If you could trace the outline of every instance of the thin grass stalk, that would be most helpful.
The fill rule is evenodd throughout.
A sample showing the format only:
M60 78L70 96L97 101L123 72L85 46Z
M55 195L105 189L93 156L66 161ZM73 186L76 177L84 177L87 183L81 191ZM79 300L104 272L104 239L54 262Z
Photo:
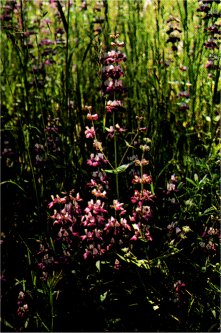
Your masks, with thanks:
M22 125L21 125L24 138L24 142L26 147L26 150L28 155L28 159L31 171L33 181L34 189L36 197L37 205L39 209L40 207L38 195L37 184L36 182L34 169L32 163L31 154L30 154L29 133L27 128L24 132L24 129Z
M69 78L70 72L69 53L69 29L70 11L70 0L68 0L67 20L67 24L66 39L65 59L65 69L66 73L65 78L66 79L65 86L66 86L65 93L65 109L67 113L66 124L67 122L68 128L69 126L70 115L69 104Z
M25 110L25 118L28 120L30 118L29 105L29 90L28 85L27 74L26 72L28 60L27 55L27 50L25 47L24 43L24 39L22 37L21 42L22 51L17 47L20 52L23 56L23 62L19 53L19 55L21 66L23 72L24 88L24 92ZM25 31L24 21L23 12L23 2L24 1L20 0L20 29L23 31ZM15 44L16 46L16 41Z

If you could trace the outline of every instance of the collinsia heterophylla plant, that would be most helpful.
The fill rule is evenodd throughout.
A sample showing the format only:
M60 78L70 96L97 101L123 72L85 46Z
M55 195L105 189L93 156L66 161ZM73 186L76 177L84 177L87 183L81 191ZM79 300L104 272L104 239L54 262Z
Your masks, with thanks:
M118 251L122 248L131 248L133 243L139 239L150 241L152 240L149 230L152 213L150 202L154 202L154 195L144 187L152 183L152 177L143 172L143 166L148 165L148 161L143 158L144 153L148 146L140 146L142 152L142 160L137 159L133 161L133 164L140 167L141 171L140 175L134 174L131 184L138 185L139 189L135 189L132 197L128 198L128 202L123 203L119 202L119 192L117 174L116 175L116 189L117 193L112 202L108 201L108 195L110 191L107 174L104 169L109 165L113 168L113 173L126 165L122 165L117 168L116 157L114 161L116 169L114 170L111 163L106 157L103 150L102 142L98 141L96 134L96 122L99 117L93 110L91 106L86 106L88 113L86 117L92 127L86 126L85 135L87 139L93 139L93 144L94 152L90 154L90 159L87 160L87 164L91 167L92 179L86 185L91 193L92 197L85 208L84 200L79 193L75 194L71 191L67 196L61 198L52 196L53 201L49 204L49 208L60 207L58 212L56 208L52 217L54 226L58 229L58 237L61 241L69 244L69 252L72 246L82 247L84 260L92 257L96 259L100 258L107 252L114 251ZM113 125L106 129L110 138L114 140L115 149L116 147L117 136L127 131L114 123L115 113L121 113L123 102L119 99L114 99L116 95L120 98L121 93L125 90L121 78L124 74L122 69L119 64L123 61L126 61L126 55L117 49L124 46L123 42L118 41L118 35L110 37L115 41L110 44L114 49L105 53L101 60L103 64L102 73L102 94L108 96L105 108L108 116L113 114ZM127 207L131 206L133 204L130 211ZM116 148L113 153L117 154Z
M1 103L2 111L2 185L4 201L2 206L5 221L2 230L2 319L3 329L17 331L161 331L167 330L182 331L219 330L220 224L218 190L220 162L218 158L220 147L218 133L220 97L220 1L138 1L13 1L5 0L1 7L2 42L8 47L2 47ZM87 320L81 322L82 312Z

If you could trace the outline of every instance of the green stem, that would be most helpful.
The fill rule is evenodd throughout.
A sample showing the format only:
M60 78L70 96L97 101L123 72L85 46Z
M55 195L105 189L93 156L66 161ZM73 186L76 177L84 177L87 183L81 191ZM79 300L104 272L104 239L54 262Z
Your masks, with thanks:
M143 173L143 168L142 161L141 164L141 168L140 166L141 175L141 179L142 181ZM143 190L144 186L142 182L141 183L141 192L143 195ZM143 160L144 156L144 152L143 151L141 161Z
M67 111L67 122L69 125L69 106L68 108L69 100L69 70L70 72L69 65L70 67L69 58L69 28L70 10L70 1L68 1L68 5L67 22L66 40L66 45L65 62L66 79L65 86L66 84L65 95L65 107Z
M52 290L50 290L49 297L50 301L51 313L51 332L53 332L54 326L54 309L53 298L53 294Z
M42 325L46 330L46 331L50 332L50 330L46 325L38 313L36 313L36 316L40 321Z
M117 164L117 139L115 134L114 137L114 153L115 165L115 169L116 169L118 165ZM118 174L115 175L116 187L117 196L119 199L119 185ZM113 127L115 127L115 112L113 112Z

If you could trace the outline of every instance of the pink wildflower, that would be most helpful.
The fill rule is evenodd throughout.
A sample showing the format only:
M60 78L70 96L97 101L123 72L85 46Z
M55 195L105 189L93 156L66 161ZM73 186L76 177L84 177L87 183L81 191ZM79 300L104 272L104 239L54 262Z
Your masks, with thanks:
M112 101L109 100L107 103L106 107L106 111L108 112L117 111L121 106L122 108L122 102L120 100L116 100Z
M178 280L178 281L174 283L174 286L176 293L179 293L181 288L186 286L186 284L180 280Z
M106 129L108 132L107 138L108 137L110 137L112 139L114 137L114 133L115 131L113 126L110 126L110 128L106 128Z
M122 128L121 128L119 124L116 124L115 127L117 131L117 132L121 133L126 131L126 129Z
M106 198L106 191L101 192L98 188L98 191L97 189L93 189L91 193L96 197L99 198L97 197Z
M125 211L123 208L124 203L121 203L117 200L113 200L113 205L110 206L110 207L115 209L115 211L120 211L120 215L122 215L126 213L126 209Z
M95 121L98 120L98 114L93 114L93 115L89 113L87 115L87 119L91 121Z
M85 132L86 138L95 138L95 132L94 127L91 127L90 130L88 126L86 126L86 128Z

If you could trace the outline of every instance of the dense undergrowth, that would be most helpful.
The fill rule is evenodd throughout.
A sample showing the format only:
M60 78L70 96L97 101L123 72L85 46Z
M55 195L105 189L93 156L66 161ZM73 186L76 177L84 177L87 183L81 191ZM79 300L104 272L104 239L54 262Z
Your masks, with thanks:
M220 244L220 131L220 36L221 32L220 1L132 0L104 1L44 1L6 0L1 2L1 171L2 217L1 240L1 319L2 331L183 331L219 332L220 328Z

